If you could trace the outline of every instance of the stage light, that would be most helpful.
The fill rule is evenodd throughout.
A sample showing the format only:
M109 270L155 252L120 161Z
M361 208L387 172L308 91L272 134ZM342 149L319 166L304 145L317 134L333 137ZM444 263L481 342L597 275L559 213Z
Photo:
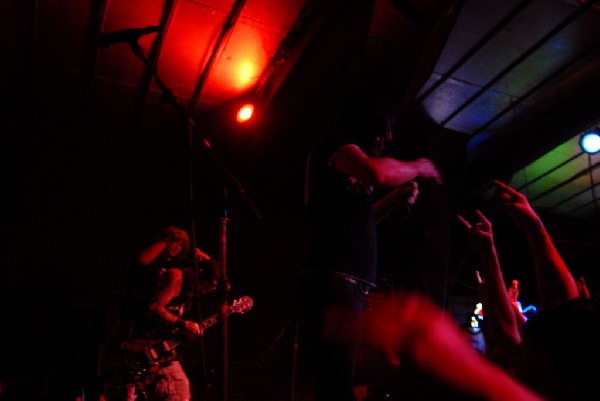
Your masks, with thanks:
M478 301L475 305L473 312L469 318L469 323L467 328L469 332L473 334L477 334L481 332L481 323L479 323L483 321L483 312L482 303Z
M580 146L583 151L589 154L594 154L600 151L600 130L595 129L584 133L581 137L580 142Z
M246 103L241 106L238 110L236 117L237 122L242 123L243 123L251 119L254 113L254 105L249 103Z

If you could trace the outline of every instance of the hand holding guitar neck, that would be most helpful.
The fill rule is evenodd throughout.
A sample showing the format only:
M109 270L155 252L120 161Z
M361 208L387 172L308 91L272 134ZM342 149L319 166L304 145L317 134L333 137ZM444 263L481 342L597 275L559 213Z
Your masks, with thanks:
M202 327L197 323L192 321L180 319L177 324L180 326L181 330L186 337L190 339L194 339L202 336L204 331Z

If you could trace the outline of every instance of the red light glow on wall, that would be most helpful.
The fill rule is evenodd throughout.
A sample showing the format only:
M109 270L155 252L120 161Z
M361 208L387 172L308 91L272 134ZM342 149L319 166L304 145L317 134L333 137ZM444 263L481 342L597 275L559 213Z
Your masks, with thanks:
M192 99L198 104L222 105L251 92L278 50L306 0L290 0L283 3L276 2L267 6L249 2L237 11L232 1L218 0L181 1L169 8L162 0L130 0L125 2L109 2L105 13L102 31L107 32L150 26L161 26L160 35L147 35L140 37L139 44L148 57L153 44L159 45L156 72L163 83L177 98ZM98 60L97 69L107 78L137 85L145 67L127 45L123 44L107 50ZM163 42L153 42L157 37ZM154 81L154 91L159 89ZM111 61L104 59L105 54Z
M238 87L244 88L248 88L248 86L254 84L256 80L258 70L253 62L247 62L245 63L243 62L239 64L237 76Z
M269 61L269 59L276 51L281 38L273 36L271 31L268 36L256 25L245 24L239 21L229 39L220 53L203 91L203 96L210 101L219 103L236 98L252 89Z

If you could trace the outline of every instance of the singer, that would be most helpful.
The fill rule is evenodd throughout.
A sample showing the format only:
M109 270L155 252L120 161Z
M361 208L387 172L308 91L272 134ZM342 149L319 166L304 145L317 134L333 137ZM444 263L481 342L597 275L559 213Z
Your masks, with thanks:
M312 368L316 369L315 400L355 401L355 371L362 332L361 322L367 307L367 293L376 286L377 246L376 223L390 213L391 209L400 204L415 203L418 192L416 182L407 186L403 185L419 179L441 183L440 174L432 161L426 158L407 161L381 155L384 146L392 137L392 119L384 114L388 105L369 88L350 94L338 124L338 131L318 142L312 151L307 162L305 203L307 208L309 236L308 261L304 274L301 294L305 321L301 326L308 328L310 345L304 349L314 350L314 354L299 356L306 359L301 365L300 374L309 374ZM373 193L375 187L396 188L380 201L374 202Z

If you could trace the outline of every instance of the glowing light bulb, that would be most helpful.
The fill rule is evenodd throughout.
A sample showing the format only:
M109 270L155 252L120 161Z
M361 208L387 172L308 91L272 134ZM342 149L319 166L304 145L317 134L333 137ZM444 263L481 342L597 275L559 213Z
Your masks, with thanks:
M600 134L596 131L591 131L586 133L581 137L580 141L580 145L583 151L590 154L594 154L600 151Z
M251 104L245 104L239 108L236 118L236 120L240 123L242 123L247 121L252 118L252 116L254 112L254 106Z

